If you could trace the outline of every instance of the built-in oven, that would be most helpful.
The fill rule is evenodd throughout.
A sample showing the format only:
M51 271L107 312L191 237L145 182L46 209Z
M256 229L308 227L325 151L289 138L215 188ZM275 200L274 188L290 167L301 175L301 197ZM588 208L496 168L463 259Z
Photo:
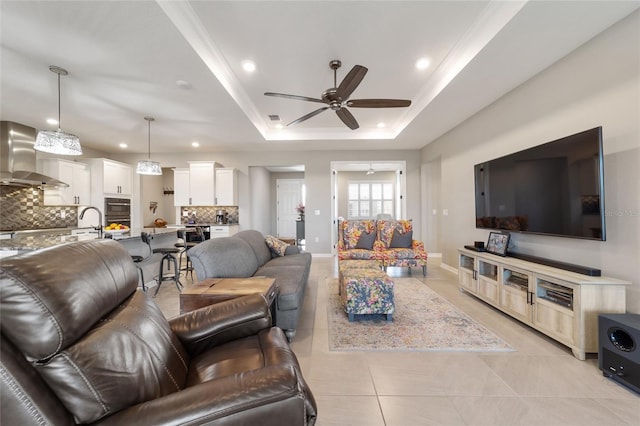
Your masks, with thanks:
M123 198L105 198L105 226L114 223L125 225L131 227L131 200Z

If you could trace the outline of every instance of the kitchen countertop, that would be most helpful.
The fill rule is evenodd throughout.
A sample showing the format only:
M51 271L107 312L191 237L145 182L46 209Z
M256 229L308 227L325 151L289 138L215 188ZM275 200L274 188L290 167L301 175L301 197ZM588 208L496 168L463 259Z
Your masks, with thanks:
M213 222L209 223L201 223L179 224L169 224L166 226L171 227L193 227L204 226L202 227L211 226L236 226L240 224L236 223L227 223L221 224Z
M89 233L73 235L73 229L60 229L58 230L23 232L18 232L10 239L0 240L0 250L19 251L27 251L36 250L73 242L87 240L93 240L99 238L97 233ZM176 228L132 228L126 233L112 236L116 240L123 240L139 238L142 232L146 232L152 235L157 234L176 233ZM109 238L108 234L104 234L103 238Z

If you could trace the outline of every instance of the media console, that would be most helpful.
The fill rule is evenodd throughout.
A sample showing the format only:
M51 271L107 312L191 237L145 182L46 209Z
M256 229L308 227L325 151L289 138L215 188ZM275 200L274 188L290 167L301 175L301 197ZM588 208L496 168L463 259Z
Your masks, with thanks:
M480 299L533 328L569 347L577 359L584 360L587 353L598 353L598 315L602 313L624 313L626 309L626 287L630 282L612 278L586 275L555 267L512 257L503 257L461 248L459 252L459 264L458 273L461 289Z

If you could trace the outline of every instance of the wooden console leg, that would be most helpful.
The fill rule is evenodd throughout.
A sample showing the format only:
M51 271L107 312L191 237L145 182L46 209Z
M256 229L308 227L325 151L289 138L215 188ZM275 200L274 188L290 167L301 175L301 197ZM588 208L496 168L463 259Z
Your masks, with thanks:
M582 361L586 360L586 354L584 351L580 351L576 349L572 349L572 352L575 358Z

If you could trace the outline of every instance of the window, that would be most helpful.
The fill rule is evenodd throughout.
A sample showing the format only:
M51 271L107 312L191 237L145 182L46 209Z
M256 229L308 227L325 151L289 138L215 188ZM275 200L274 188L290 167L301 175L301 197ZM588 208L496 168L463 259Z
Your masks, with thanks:
M393 206L394 202L393 189L393 183L389 182L375 182L370 181L366 182L350 182L348 185L348 219L375 219L378 214L388 214L393 216Z

